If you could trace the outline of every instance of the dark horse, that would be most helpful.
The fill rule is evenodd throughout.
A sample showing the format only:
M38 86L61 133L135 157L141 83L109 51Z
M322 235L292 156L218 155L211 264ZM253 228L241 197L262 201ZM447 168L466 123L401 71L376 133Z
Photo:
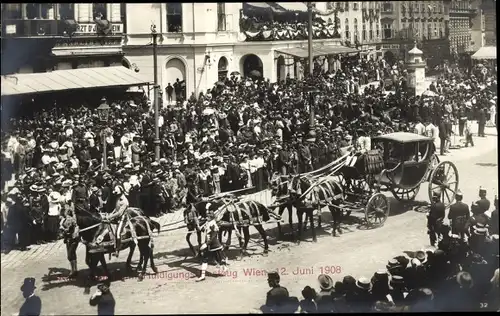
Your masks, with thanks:
M192 252L196 257L197 253L190 241L190 236L195 231L197 235L198 245L200 248L202 241L202 237L200 227L206 222L207 212L215 212L219 210L223 211L221 219L218 223L220 227L219 232L219 240L223 244L223 233L227 233L227 238L225 248L229 248L234 227L238 230L239 236L238 236L241 249L241 257L246 252L247 246L250 239L249 226L253 225L257 230L263 239L264 245L264 253L267 253L269 249L268 244L267 235L261 224L270 220L270 215L279 219L279 217L273 213L265 206L261 203L254 201L236 201L231 203L226 200L217 199L210 201L201 201L188 208L185 212L185 219L188 229L186 240ZM240 236L243 231L243 238Z
M247 253L247 249L250 238L249 228L252 224L259 233L263 240L264 246L264 254L267 254L269 250L267 235L262 225L264 223L270 220L272 217L280 221L281 217L274 213L264 205L259 202L251 200L238 200L227 203L227 206L221 205L219 207L224 207L220 223L220 227L224 229L227 233L226 249L227 247L228 249L231 243L232 231L236 228L238 232L238 237L240 248L240 256L242 257ZM220 236L221 241L222 243L222 236ZM243 239L241 234L243 231Z
M273 195L281 194L279 215L281 215L286 207L289 213L289 221L293 232L293 226L291 217L292 211L292 207L296 207L298 220L298 242L301 241L303 227L309 222L311 227L313 237L313 241L317 241L313 216L315 210L318 210L318 228L321 228L321 211L323 207L328 206L333 219L332 226L333 230L331 235L336 236L336 231L340 232L340 223L342 216L342 210L338 207L343 197L342 187L332 178L325 178L314 180L308 177L302 176L296 176L288 180L291 185L287 183L279 183L273 187ZM281 236L281 228L278 222L278 229Z
M101 262L106 276L109 277L109 273L104 256L115 252L112 234L109 230L114 230L117 228L111 228L111 225L103 222L99 215L89 215L79 216L77 213L77 224L80 230L80 236L86 246L86 263L90 270L90 280L95 280L98 262ZM126 264L126 271L131 272L131 261L136 245L135 238L140 251L140 261L138 267L141 271L138 280L142 280L145 275L148 259L151 259L151 267L154 272L157 273L152 254L153 245L151 235L153 230L160 231L160 224L142 215L141 211L136 209L129 212L130 216L130 225L124 225L121 235L121 239L120 250L130 249Z

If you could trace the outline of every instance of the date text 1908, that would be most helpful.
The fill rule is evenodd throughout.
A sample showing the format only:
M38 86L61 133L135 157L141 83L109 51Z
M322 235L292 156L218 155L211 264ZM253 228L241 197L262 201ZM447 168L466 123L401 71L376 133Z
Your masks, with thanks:
M323 266L316 267L312 266L306 267L308 266L300 267L302 266L292 267L282 267L278 269L278 273L283 276L290 275L295 275L293 276L302 275L308 275L325 274L329 275L334 274L341 274L342 270L341 266L331 265L327 265Z

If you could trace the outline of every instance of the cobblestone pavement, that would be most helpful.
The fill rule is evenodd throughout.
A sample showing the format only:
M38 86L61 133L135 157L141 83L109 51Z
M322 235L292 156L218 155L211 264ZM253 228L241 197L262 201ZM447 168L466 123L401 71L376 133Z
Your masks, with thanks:
M391 198L391 216L383 227L372 230L362 230L353 225L347 226L345 234L338 238L333 238L327 233L321 234L317 243L307 241L299 245L288 242L278 242L271 237L271 253L263 257L260 238L254 234L249 246L252 256L239 260L235 259L236 250L229 250L230 270L225 276L216 276L217 268L210 265L207 280L201 283L194 282L194 277L199 273L198 262L186 258L185 229L167 230L176 226L166 225L181 219L178 213L159 219L165 225L160 236L155 238L155 261L160 272L157 276L149 275L142 283L133 278L114 280L111 287L117 301L116 314L185 313L246 313L256 311L264 301L267 288L266 275L261 271L278 268L282 274L282 284L289 289L291 294L300 297L300 292L305 285L316 286L316 278L321 272L332 274L334 281L347 274L370 277L375 270L383 267L388 259L407 250L416 250L428 245L425 224L425 214L408 208ZM96 314L95 308L88 305L89 296L84 295L81 281L69 281L64 277L69 272L64 244L58 242L41 246L35 246L28 252L12 252L1 257L1 298L2 315L16 314L23 301L19 288L25 277L36 277L37 293L43 301L42 314ZM476 198L479 186L486 187L491 201L498 190L496 137L477 138L477 144L473 150L461 149L442 158L455 162L460 173L460 182L465 202L470 203ZM122 252L119 259L109 259L109 267L119 274L127 255ZM84 261L84 249L80 246L78 254L80 272L85 273ZM423 184L417 201L428 201L427 184ZM269 198L268 194L261 194L259 198ZM271 224L266 228L274 228L276 224ZM268 230L270 235L276 234L273 230ZM137 253L133 258L138 261ZM238 243L233 239L233 245Z

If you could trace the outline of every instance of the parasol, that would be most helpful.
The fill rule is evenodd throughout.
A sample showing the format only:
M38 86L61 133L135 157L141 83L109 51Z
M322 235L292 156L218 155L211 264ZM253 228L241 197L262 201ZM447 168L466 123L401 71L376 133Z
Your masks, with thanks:
M256 70L252 70L249 74L254 77L260 77L262 76L260 71Z
M236 71L234 71L229 74L232 76L239 76L240 74L240 72Z
M215 113L216 112L215 109L211 108L205 108L202 112L203 115L211 115Z
M432 97L439 96L436 93L430 90L427 90L423 92L422 95L424 96L428 96Z

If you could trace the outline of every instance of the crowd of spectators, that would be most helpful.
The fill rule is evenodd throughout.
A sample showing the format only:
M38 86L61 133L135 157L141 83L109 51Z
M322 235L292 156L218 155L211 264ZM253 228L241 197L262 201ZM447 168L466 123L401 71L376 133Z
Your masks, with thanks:
M241 31L246 35L246 41L266 41L289 40L307 40L308 36L308 28L307 23L295 22L281 22L264 20L260 20L255 17L243 17L240 22ZM318 19L313 22L313 39L327 39L340 38L340 35L336 29L334 23L330 22L328 23L321 19Z
M456 116L462 108L472 113L488 105L496 92L496 76L456 79L454 74L439 80L436 87L443 95L436 97L410 96L404 77L396 85L396 92L386 95L383 81L360 92L362 68L344 66L333 72L323 72L318 66L313 77L302 80L289 79L278 83L261 80L231 76L208 91L197 96L191 95L188 100L179 100L176 107L164 107L159 115L160 137L160 161L155 163L154 117L151 105L145 96L136 100L103 99L112 108L107 122L101 122L96 108L99 104L87 105L67 103L56 110L43 109L29 116L11 118L8 124L2 126L2 189L13 174L16 183L2 198L2 219L13 235L31 234L32 238L25 239L20 243L41 242L56 239L56 227L48 222L48 217L58 217L70 199L76 185L83 185L88 192L91 211L110 212L114 207L113 186L122 185L131 205L143 208L147 214L157 216L187 204L187 188L197 186L205 196L231 190L249 188L262 191L274 173L299 173L318 168L337 158L340 148L355 143L360 132L370 136L392 131L412 131L411 125L419 121L439 126L446 111ZM315 98L315 127L309 127L310 85L320 91ZM107 167L102 169L104 141L107 149ZM469 85L470 89L454 87L458 79ZM311 155L306 155L298 148L306 143ZM13 208L21 208L20 212L7 212ZM373 63L365 63L361 65L378 65Z
M346 276L340 281L334 282L330 276L323 274L318 277L319 291L308 285L302 291L303 300L299 303L297 297L290 297L287 289L280 285L280 275L276 272L270 273L268 279L271 289L267 295L266 303L261 309L264 313L289 312L311 313L384 312L427 312L500 311L499 270L498 199L495 204L496 219L491 218L491 226L483 220L484 214L473 215L465 238L453 233L453 229L445 223L442 227L442 237L436 249L428 249L404 253L389 260L385 269L377 270L371 278ZM282 283L287 284L285 278Z

